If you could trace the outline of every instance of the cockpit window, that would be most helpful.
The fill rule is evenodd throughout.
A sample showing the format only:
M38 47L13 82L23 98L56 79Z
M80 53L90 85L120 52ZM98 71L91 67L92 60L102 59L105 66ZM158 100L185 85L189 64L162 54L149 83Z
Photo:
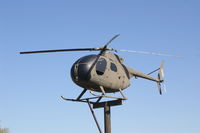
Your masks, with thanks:
M110 68L112 71L117 72L117 68L115 64L111 62Z
M107 62L104 58L100 58L97 63L96 66L96 73L99 75L103 75L106 69Z

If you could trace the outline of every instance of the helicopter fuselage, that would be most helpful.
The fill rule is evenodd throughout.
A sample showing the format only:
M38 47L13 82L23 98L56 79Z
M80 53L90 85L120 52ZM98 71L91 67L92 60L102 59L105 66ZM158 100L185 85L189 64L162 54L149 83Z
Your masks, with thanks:
M73 65L71 69L71 76L74 83L83 88L94 91L101 92L100 87L100 86L104 87L105 92L109 93L114 92L118 92L120 88L122 90L130 86L129 75L127 68L122 64L123 60L123 59L118 56L118 55L108 52L103 53L105 54L100 55L96 55L94 54L85 56L77 60Z
M82 92L76 100L80 100L82 96L87 90L91 90L91 94L100 98L105 97L110 97L111 99L111 96L107 96L106 93L119 92L121 93L122 97L122 99L126 99L122 92L124 89L130 86L130 78L133 77L137 78L138 77L153 81L157 83L160 94L162 94L161 88L161 84L164 80L163 79L164 76L163 67L164 62L162 62L159 68L150 73L146 74L143 73L132 68L127 67L123 63L123 58L118 57L120 56L107 51L122 51L138 53L149 54L168 56L172 56L173 55L163 54L158 54L150 52L137 51L125 50L117 50L112 48L108 48L108 46L113 40L119 36L119 35L120 34L116 35L107 42L103 47L97 48L84 48L64 49L48 50L30 51L20 52L20 54L24 54L47 53L57 52L78 51L100 51L100 53L95 55L95 54L85 56L77 60L73 65L71 69L71 77L74 83L83 88L85 89ZM149 75L157 71L159 71L158 73L158 77L156 78ZM93 91L100 92L102 93L102 95L98 95L93 93Z

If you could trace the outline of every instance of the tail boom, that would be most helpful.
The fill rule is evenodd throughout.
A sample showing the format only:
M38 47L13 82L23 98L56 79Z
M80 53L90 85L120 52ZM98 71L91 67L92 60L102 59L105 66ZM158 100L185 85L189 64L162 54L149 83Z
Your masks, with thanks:
M129 76L132 77L136 77L136 78L138 77L153 81L157 83L158 89L158 90L161 96L162 92L161 83L165 82L164 81L164 72L163 68L164 64L164 61L162 61L160 66L161 67L148 74L145 74L141 72L131 68L127 67L128 73L129 71ZM159 77L155 78L149 75L155 72L158 71L160 72L158 72L158 76Z

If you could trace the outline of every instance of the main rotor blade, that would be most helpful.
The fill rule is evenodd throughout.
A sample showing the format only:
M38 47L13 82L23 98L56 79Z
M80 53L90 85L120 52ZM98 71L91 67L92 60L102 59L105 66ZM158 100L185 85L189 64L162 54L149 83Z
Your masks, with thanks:
M103 48L106 49L109 44L121 34L118 34L116 35L105 44Z
M128 52L141 54L154 55L161 56L165 56L179 58L184 58L181 56L171 55L171 54L157 53L153 52L141 51L127 50L115 50L117 51ZM113 50L114 50L114 49L113 48Z
M106 47L113 41L113 40L119 36L119 35L120 34L116 35L110 40L101 48L83 48L69 49L64 49L50 50L46 50L34 51L30 51L20 52L20 54L28 54L43 53L58 52L62 52L73 51L101 51L101 53L106 50L111 50Z
M20 52L20 54L28 54L41 53L45 53L56 52L60 52L75 51L98 51L102 49L103 48L77 48L75 49L64 49L50 50L46 50L34 51L30 51Z
M102 47L100 52L99 55L101 55L107 50L113 50L111 47L111 49L106 47L116 38L121 34L118 34L116 35L112 38Z

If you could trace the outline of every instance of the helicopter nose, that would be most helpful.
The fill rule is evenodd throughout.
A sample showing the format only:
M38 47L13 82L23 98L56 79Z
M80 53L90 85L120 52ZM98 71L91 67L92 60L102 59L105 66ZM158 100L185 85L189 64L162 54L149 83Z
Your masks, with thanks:
M90 70L95 61L97 57L97 55L89 55L84 57L83 57L76 61L73 65L71 69L71 76L72 80L76 82L79 81L89 81L91 77L90 72L92 70Z

